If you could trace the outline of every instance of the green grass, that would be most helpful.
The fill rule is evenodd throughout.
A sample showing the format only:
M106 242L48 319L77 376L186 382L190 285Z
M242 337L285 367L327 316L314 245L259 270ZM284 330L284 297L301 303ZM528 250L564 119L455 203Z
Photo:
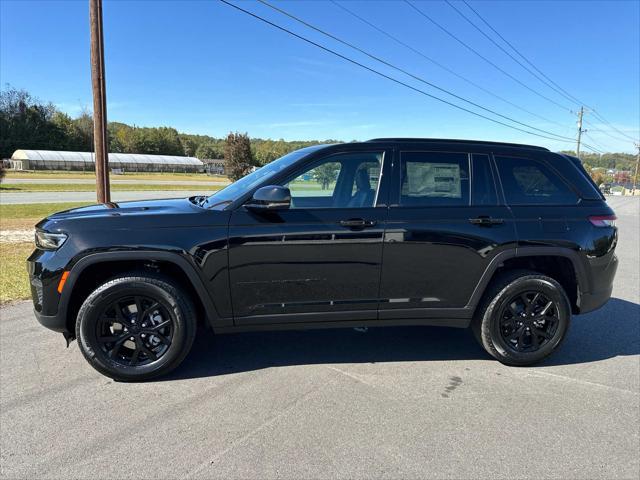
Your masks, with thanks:
M59 203L37 204L0 204L0 219L5 220L5 219L42 218L53 213L75 207L91 204L93 202L61 202Z
M34 249L34 245L28 241L21 243L0 243L0 257L2 260L0 263L0 305L12 301L30 298L30 289L26 267L26 260L30 254Z
M31 228L41 219L51 214L56 212L89 204L92 202L70 202L66 203L32 204L0 204L0 229L5 230L18 230Z
M89 184L67 184L63 183L59 184L15 183L5 183L0 184L0 190L7 193L14 192L80 192L95 191L95 185ZM201 190L203 194L211 193L220 189L221 186L173 184L158 185L138 184L111 184L111 191L168 191Z

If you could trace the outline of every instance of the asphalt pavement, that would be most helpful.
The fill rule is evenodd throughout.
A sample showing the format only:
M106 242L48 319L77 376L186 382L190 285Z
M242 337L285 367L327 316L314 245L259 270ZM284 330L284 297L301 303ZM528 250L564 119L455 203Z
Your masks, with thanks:
M196 185L197 186L225 186L229 184L229 181L217 180L151 180L131 178L132 179L120 179L111 174L110 179L110 184L133 185L184 185L188 187ZM23 178L16 178L8 177L3 181L7 184L31 184L48 185L53 184L57 185L80 184L85 184L96 185L95 178L86 179L86 178Z
M640 198L616 197L609 200L619 216L620 240L617 251L621 261L611 301L598 311L575 318L562 349L540 366L529 368L506 367L489 358L466 330L435 328L371 328L366 334L348 330L255 333L220 336L201 334L185 363L168 378L142 384L116 383L98 374L84 361L75 343L66 350L62 337L38 325L26 301L0 309L0 477L5 478L218 478L230 479L405 478L640 478Z

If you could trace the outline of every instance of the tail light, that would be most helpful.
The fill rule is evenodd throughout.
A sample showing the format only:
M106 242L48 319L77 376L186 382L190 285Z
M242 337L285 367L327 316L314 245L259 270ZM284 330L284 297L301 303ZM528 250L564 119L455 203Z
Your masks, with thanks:
M615 222L617 218L615 215L598 215L594 216L589 216L588 218L592 225L596 227L610 227L615 226Z

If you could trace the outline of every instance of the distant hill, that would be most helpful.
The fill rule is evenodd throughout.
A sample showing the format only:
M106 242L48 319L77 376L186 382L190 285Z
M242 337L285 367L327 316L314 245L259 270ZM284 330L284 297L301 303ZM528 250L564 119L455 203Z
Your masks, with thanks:
M625 153L606 153L601 155L593 153L581 153L580 156L584 165L591 168L601 168L623 170L634 172L637 159L636 155ZM576 156L574 151L563 151L560 152Z

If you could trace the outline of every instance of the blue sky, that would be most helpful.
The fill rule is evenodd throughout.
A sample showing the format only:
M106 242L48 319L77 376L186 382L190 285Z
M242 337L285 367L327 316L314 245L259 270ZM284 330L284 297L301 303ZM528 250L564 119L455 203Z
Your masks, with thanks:
M574 147L570 141L554 141L531 136L464 113L376 76L260 22L217 1L104 1L108 119L144 126L172 126L184 132L222 136L231 130L246 131L252 136L265 138L362 140L383 136L470 138L539 144L556 150ZM640 1L480 1L470 0L470 4L544 73L577 98L592 106L621 131L637 138L640 119ZM545 121L499 100L444 71L366 25L328 1L278 1L274 4L420 77L521 122L568 137L576 137L575 116L517 84L454 41L401 1L346 1L342 4L450 69L523 108L545 117ZM73 115L92 106L89 61L88 1L30 1L0 0L0 82L24 89ZM574 110L578 107L542 84L489 42L443 1L426 1L416 5L487 58L535 90ZM240 1L239 5L394 77L438 96L453 99L312 31L254 1ZM587 113L587 141L605 151L634 151L632 142L610 137L625 138ZM478 18L459 1L454 4L474 21Z

